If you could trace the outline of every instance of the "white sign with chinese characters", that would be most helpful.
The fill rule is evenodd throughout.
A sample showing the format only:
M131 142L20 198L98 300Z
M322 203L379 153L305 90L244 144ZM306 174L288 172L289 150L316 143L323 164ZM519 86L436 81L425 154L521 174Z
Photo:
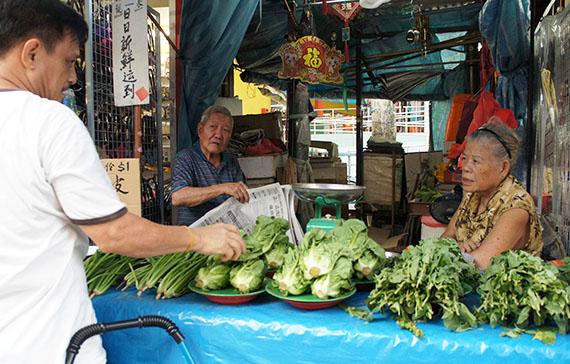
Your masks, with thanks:
M147 36L147 0L121 0L113 3L112 20L112 26L113 80L115 106L122 106L141 105L149 103L149 70Z

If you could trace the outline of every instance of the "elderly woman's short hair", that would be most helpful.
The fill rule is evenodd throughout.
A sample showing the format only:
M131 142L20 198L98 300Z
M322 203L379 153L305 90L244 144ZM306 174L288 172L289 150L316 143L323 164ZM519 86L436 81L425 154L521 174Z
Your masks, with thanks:
M517 161L520 138L515 131L503 123L490 119L489 122L484 125L470 134L467 139L469 141L485 143L493 155L500 161L507 160L510 162L510 170L513 170Z
M214 114L218 113L226 115L229 119L231 123L232 129L233 127L233 118L230 111L225 107L221 105L212 105L206 109L202 115L201 119L199 123L204 124L208 121L212 114Z

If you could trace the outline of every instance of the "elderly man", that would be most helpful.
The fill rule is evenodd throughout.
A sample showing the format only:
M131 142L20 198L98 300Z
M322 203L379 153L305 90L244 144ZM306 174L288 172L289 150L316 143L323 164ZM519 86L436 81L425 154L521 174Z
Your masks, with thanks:
M204 112L198 127L198 134L199 140L192 146L178 153L175 158L172 181L172 204L179 207L177 224L182 225L190 225L206 213L232 196L241 202L249 202L245 176L240 167L236 158L224 151L230 139L233 126L233 119L228 109L219 105L212 105Z

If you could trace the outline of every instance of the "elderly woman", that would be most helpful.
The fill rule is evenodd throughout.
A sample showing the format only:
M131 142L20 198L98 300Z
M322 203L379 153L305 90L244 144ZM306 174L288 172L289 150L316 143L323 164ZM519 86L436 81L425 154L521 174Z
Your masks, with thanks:
M533 255L540 255L542 250L542 234L533 199L510 173L516 161L518 150L519 138L515 132L503 124L487 123L469 135L462 158L462 185L465 192L461 203L441 237L455 238L460 245L462 252L472 255L478 268L486 268L492 258L509 249L521 249Z

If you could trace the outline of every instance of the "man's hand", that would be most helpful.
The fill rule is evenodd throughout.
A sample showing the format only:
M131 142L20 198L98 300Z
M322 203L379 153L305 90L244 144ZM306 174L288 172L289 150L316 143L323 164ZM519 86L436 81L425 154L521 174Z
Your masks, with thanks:
M462 253L469 253L477 249L482 245L480 244L482 243L469 240L465 240L460 246L460 249Z
M231 183L224 183L220 185L223 189L224 193L232 196L236 198L239 202L243 203L245 202L249 202L249 196L247 190L247 186L242 182L233 182Z
M192 230L195 239L194 250L199 253L207 255L218 254L222 255L222 261L226 261L230 259L237 260L241 254L245 252L246 248L246 244L243 240L237 227L226 224L220 223L200 228L193 228Z

